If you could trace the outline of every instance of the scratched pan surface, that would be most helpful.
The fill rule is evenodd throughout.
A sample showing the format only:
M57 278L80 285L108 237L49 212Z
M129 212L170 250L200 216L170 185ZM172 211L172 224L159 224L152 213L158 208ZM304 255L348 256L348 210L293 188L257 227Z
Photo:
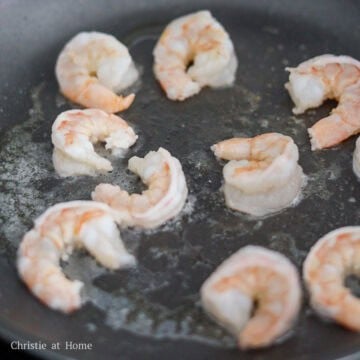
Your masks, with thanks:
M196 1L159 1L29 1L1 0L0 5L0 128L0 227L0 333L5 339L40 340L48 344L60 341L61 351L37 353L41 356L52 357L146 359L170 358L175 359L285 359L334 359L357 353L360 349L360 336L319 320L308 307L306 298L297 326L284 343L263 351L237 352L234 340L209 319L200 308L198 291L203 281L224 259L244 245L257 244L282 252L300 268L307 251L320 236L337 227L359 224L359 184L352 173L351 164L354 138L333 149L311 153L306 129L329 111L335 103L328 103L297 118L291 114L292 104L283 86L287 78L284 67L322 53L348 54L360 59L360 4L356 1L300 1L291 3L284 1ZM86 305L72 316L65 316L49 310L32 297L17 277L15 269L15 252L23 234L32 227L32 220L53 203L77 199L88 199L96 183L107 181L121 184L130 191L139 191L142 185L126 168L127 159L135 154L142 155L160 146L165 147L182 162L190 193L184 212L174 220L152 232L130 229L122 231L124 242L137 257L139 265L134 270L109 272L100 267L85 253L76 253L65 267L66 273L85 282ZM141 81L134 86L137 96L134 105L122 115L137 129L139 140L123 159L114 160L115 171L105 176L59 179L52 169L50 133L51 125L58 113L74 107L59 94L54 74L54 63L61 48L70 37L82 30L97 30L113 34L127 45L141 72ZM300 150L300 163L309 179L298 206L264 219L252 218L226 209L220 189L222 165L215 160L209 148L214 142L234 136L250 136L275 130L293 137ZM181 104L167 100L154 79L152 72L152 50L164 24L178 16L202 8L209 8L229 32L234 42L239 61L236 83L232 88L215 91L208 89ZM63 349L66 341L93 343L92 351L71 351ZM348 283L356 292L356 283Z

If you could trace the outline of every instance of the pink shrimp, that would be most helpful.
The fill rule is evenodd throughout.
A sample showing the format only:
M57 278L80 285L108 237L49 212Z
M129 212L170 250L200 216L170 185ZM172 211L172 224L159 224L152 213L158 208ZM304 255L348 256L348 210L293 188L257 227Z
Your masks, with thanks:
M311 140L312 150L327 148L338 144L351 136L360 132L360 62L350 57L346 56L323 55L311 59L302 63L296 68L286 68L290 72L289 81L285 86L295 104L293 111L296 114L300 114L310 108L318 107L327 99L334 99L338 101L338 106L332 111L331 115L320 120L308 130Z

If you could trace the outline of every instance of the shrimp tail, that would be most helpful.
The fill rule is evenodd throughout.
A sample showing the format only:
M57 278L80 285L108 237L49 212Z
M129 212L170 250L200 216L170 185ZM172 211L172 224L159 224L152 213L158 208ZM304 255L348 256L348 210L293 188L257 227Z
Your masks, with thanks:
M130 107L133 102L135 99L135 94L133 93L130 94L124 97L123 96L119 96L119 110L117 111L123 111Z
M88 84L80 94L76 97L75 102L82 103L85 107L94 108L98 108L103 110L109 113L115 113L126 110L133 102L135 98L135 94L131 94L125 97L117 95L107 88L95 80L88 83Z
M308 130L310 138L312 151L331 147L340 143L348 138L352 135L357 132L357 128L353 126L345 121L343 116L338 113L334 111L331 115L320 120Z

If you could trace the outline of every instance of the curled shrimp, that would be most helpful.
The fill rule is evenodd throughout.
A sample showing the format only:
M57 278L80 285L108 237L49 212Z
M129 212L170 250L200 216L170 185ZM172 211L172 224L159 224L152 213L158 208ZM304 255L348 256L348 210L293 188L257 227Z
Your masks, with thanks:
M137 136L131 127L122 119L116 115L110 114L98 109L86 109L82 110L71 110L61 113L56 119L52 127L52 140L54 147L53 158L53 162L55 169L59 175L63 177L75 175L94 175L98 172L105 172L113 170L110 161L97 154L94 149L93 144L97 142L106 142L105 149L111 149L113 155L121 155L123 151L127 149L135 143Z
M144 158L134 157L131 158L128 165L130 170L140 176L143 182L148 185L148 189L139 194L129 194L118 186L107 184L101 184L97 186L92 194L93 200L104 202L118 212L118 216L123 219L123 224L129 226L136 226L146 228L153 228L176 216L182 209L186 200L188 192L185 179L180 162L176 158L172 157L168 151L160 147L157 151L150 151Z
M352 295L351 290L345 287L344 281L347 276L352 274L357 276L360 274L359 270L360 250L360 226L355 226L351 227L345 227L332 231L321 238L311 249L305 260L303 270L303 276L310 294L310 300L313 307L320 315L336 322L349 329L360 332L360 301L356 296Z
M66 260L74 248L85 247L96 259L102 265L110 269L115 269L135 265L135 258L127 252L122 242L114 220L114 215L111 209L104 204L91 201L74 201L58 204L50 208L35 221L34 228L25 235L18 249L17 264L19 275L35 296L50 308L64 312L69 313L81 307L81 298L80 291L83 285L81 281L68 279L60 268L60 259Z
M56 65L56 76L59 83L61 92L72 101L89 108L98 108L111 113L122 111L128 108L133 102L135 95L131 94L125 97L119 96L116 93L121 91L133 84L137 79L139 75L135 67L132 59L126 47L114 37L107 34L96 32L81 32L71 39L65 46L58 57Z
M225 165L223 170L224 182L224 193L227 206L236 210L259 216L275 212L292 204L299 195L305 179L302 169L298 163L298 148L290 137L277 133L267 133L250 138L233 138L219 142L211 147L216 157L230 161Z
M318 107L327 99L334 99L338 101L338 106L331 113L331 115L320 120L308 130L311 141L312 150L327 148L336 145L351 136L360 132L360 62L350 57L346 56L323 55L311 59L302 63L296 68L286 68L290 72L289 81L285 86L289 92L292 99L295 104L293 111L296 114L300 114L310 108Z
M290 329L297 317L301 304L301 288L298 274L294 265L282 254L257 246L246 246L238 251L220 265L203 284L201 290L201 297L202 305L212 318L236 337L240 348L256 348L270 346Z
M237 65L237 60L230 37L220 23L214 19L209 11L201 11L177 18L166 27L154 49L154 73L164 91L169 99L181 101L198 93L203 86L221 87L233 84Z
M353 170L356 176L360 179L360 137L359 137L356 142L355 149L353 155Z

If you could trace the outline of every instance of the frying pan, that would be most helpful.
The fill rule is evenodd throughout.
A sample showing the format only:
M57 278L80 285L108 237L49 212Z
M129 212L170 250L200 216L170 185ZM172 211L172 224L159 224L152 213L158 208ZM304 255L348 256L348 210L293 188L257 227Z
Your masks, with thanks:
M257 244L282 252L300 268L310 247L320 236L337 227L358 224L360 188L351 168L354 138L333 149L311 153L306 128L329 112L334 103L329 102L317 109L295 118L291 113L291 102L283 86L287 78L284 68L316 55L327 53L344 54L360 59L360 3L356 1L263 1L165 0L51 1L0 0L0 6L0 116L1 255L0 260L0 334L5 340L40 341L49 344L60 341L61 349L35 352L46 358L170 359L334 359L360 356L360 336L318 319L308 306L306 295L300 318L292 332L283 343L261 351L238 352L233 339L208 318L201 309L198 292L202 283L220 262L244 245ZM137 256L139 264L136 269L112 272L101 269L89 256L81 252L74 254L65 268L66 273L86 282L84 297L90 299L80 311L68 316L49 310L33 297L16 276L15 253L22 236L32 225L32 220L50 206L58 202L77 199L88 199L97 182L106 181L121 184L130 191L141 191L141 184L126 168L127 159L136 154L141 156L160 146L165 147L182 162L190 193L184 212L174 220L154 231L122 230L122 237L128 248ZM115 170L109 175L63 179L57 177L52 168L50 132L52 123L59 112L75 107L60 95L54 74L54 65L59 51L73 35L84 30L96 30L112 34L127 45L141 72L141 81L135 85L136 99L130 109L121 115L137 129L139 140L123 159L112 159ZM209 148L214 142L234 136L251 136L270 131L277 131L293 137L300 150L300 163L309 179L301 201L297 206L265 218L254 218L226 209L220 189L223 164L216 161ZM235 87L219 90L204 89L199 95L180 103L168 101L152 75L152 49L162 29L172 18L201 9L209 9L231 34L239 61ZM65 350L65 341L92 343L92 350ZM348 284L356 292L356 284L350 279Z

